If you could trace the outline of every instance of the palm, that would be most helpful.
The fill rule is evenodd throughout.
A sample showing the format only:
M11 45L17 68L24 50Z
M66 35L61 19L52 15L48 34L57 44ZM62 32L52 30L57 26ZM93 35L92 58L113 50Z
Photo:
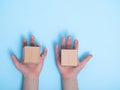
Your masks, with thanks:
M62 77L66 78L74 76L76 76L79 72L85 65L87 62L92 56L90 55L86 56L82 61L81 63L78 59L78 66L76 67L67 67L61 66L60 61L61 63L61 57L59 56L61 56L59 51L61 50L59 48L57 44L55 50L56 54L56 58L58 67L60 72L62 76ZM75 39L73 48L72 47L72 42L71 44L72 40L72 37L70 36L69 35L66 41L65 38L62 38L61 41L61 47L62 49L77 49L78 51L78 41L76 40ZM67 43L66 45L64 44Z
M24 75L28 75L35 76L39 76L40 70L41 72L41 67L39 68L40 67L36 64L23 64L22 62L21 67L22 68L18 68Z
M66 75L70 77L75 76L75 72L76 74L77 72L74 68L70 67L63 67L59 69L61 73L65 78L66 76Z
M47 53L47 51L48 50L44 49L44 53L41 55L40 56L41 60L39 64L34 64L26 63L28 64L20 62L19 62L15 55L12 55L12 58L16 66L16 68L24 74L24 76L37 76L38 77L43 65L44 60ZM35 46L34 43L34 38L32 35L30 45L33 46ZM25 38L23 41L23 47L26 46L27 46L27 42ZM40 46L40 45L36 45L37 46L41 47Z

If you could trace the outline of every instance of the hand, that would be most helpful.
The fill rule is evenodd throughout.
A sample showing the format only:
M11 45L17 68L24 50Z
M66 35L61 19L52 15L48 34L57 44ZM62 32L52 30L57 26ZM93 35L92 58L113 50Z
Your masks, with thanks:
M13 53L11 56L13 61L16 67L19 71L23 73L24 77L34 78L38 78L40 73L41 72L45 57L46 57L47 53L47 49L45 48L43 53L41 56L40 54L41 60L39 64L32 64L26 63L28 64L21 62L19 62L17 58ZM34 36L31 36L30 45L33 46L40 47L39 43L38 45L35 45L34 40L35 40ZM27 40L25 39L23 39L23 47L26 46L27 46Z
M60 51L59 47L60 48L57 44L55 48L56 55L56 59L57 61L56 60L58 68L62 77L63 78L67 78L76 77L77 75L82 69L86 64L92 57L92 55L89 55L85 57L82 61L78 60L78 66L76 67L71 67L67 66L69 67L61 66L61 55L59 51ZM68 36L66 41L66 38L63 37L61 40L61 48L63 49L74 49L78 50L78 40L75 40L74 43L74 47L72 48L72 38L73 37L69 36ZM66 46L65 44L66 42Z

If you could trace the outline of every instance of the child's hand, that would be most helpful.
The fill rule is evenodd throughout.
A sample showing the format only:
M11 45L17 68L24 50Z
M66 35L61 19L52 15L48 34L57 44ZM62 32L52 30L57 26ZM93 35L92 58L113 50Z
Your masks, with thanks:
M34 78L38 78L40 73L41 72L45 57L46 57L47 53L47 49L45 48L43 53L41 56L40 54L41 60L39 64L30 64L28 63L26 64L22 62L19 62L16 56L12 54L11 56L16 67L19 71L23 73L24 77ZM39 43L38 45L35 45L34 40L35 40L34 36L31 36L30 45L31 46L40 47ZM25 38L23 41L23 47L26 46L27 46L27 41Z
M86 64L92 57L92 55L89 55L87 56L81 61L78 60L78 66L76 67L68 67L70 66L67 67L61 66L61 58L60 51L62 51L58 48L60 48L57 44L55 48L56 56L57 63L61 76L62 74L62 78L67 78L76 77L77 75L82 69ZM61 48L64 49L74 49L78 50L78 40L76 40L75 39L74 44L72 48L72 37L70 36L69 35L66 41L66 38L63 37L61 40Z

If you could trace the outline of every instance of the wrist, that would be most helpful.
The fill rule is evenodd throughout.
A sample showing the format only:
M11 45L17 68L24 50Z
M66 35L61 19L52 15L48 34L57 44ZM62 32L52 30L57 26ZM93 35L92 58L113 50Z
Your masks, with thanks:
M65 78L67 77L62 77L62 80L63 90L79 90L78 87L78 85L77 76L71 76L73 77L69 77Z
M77 76L71 76L67 77L63 76L65 77L62 76L62 80L76 80L77 78Z
M38 80L39 78L39 76L36 76L24 75L24 79L31 80Z
M73 78L77 78L77 75L61 75L62 79L66 79Z
M40 78L36 77L31 76L33 77L29 76L24 76L24 89L22 90L38 90L38 87L39 79Z

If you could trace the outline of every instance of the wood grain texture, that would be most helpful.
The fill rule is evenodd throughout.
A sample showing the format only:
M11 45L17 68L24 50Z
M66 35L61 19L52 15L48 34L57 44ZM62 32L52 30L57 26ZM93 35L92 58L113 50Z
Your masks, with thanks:
M78 51L73 49L62 49L61 52L61 65L64 66L77 66L78 63L77 59L78 61L77 57L78 55Z
M23 48L23 58L24 56L23 61L25 63L35 63L36 64L40 62L40 47L26 46Z

